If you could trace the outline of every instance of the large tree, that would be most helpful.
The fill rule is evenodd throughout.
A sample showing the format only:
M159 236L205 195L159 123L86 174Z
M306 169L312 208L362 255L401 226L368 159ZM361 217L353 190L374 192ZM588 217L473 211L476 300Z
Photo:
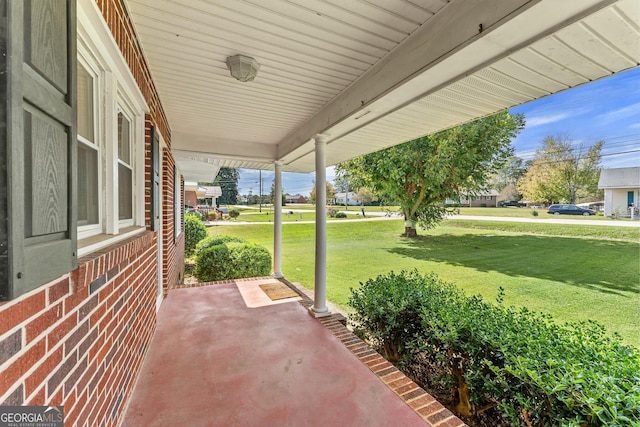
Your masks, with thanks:
M572 140L565 136L548 137L543 140L543 146L537 151L532 163L527 172L520 181L518 187L524 198L530 201L547 203L562 202L574 203L579 199L591 196L596 194L600 171L601 150L605 141L599 141L589 148L574 144Z
M518 115L514 116L505 111L436 134L423 137L351 160L337 166L336 171L347 171L358 180L358 186L368 187L378 196L389 198L386 202L400 205L405 219L405 236L415 237L417 224L426 229L434 227L445 215L444 201L449 198L460 201L460 195L474 195L486 186L487 178L504 164L513 153L510 141L524 128L524 116Z
M221 186L222 194L218 199L218 204L221 205L225 204L228 205L237 204L238 192L239 170L232 168L222 167L214 181L214 185Z

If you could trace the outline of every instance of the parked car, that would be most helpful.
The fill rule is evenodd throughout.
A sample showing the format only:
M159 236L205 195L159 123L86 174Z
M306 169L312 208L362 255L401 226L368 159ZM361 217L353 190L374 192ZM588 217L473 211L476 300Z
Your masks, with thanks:
M563 214L588 216L597 214L595 210L580 207L572 204L554 204L549 207L547 213L557 215Z
M499 204L500 207L520 207L521 205L522 204L518 201L514 200L503 200L505 201L500 201Z

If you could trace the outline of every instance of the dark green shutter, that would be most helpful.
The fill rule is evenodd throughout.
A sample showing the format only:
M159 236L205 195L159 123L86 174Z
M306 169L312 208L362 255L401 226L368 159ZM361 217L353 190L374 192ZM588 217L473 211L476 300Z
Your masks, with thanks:
M151 217L151 230L156 231L156 224L158 224L160 213L160 156L159 136L156 128L151 126L151 143L152 165L152 175L151 190L152 194Z
M73 270L77 265L76 247L77 243L76 176L77 160L76 111L76 0L37 0L11 1L7 3L8 43L8 146L6 152L8 158L9 266L8 297L13 298Z

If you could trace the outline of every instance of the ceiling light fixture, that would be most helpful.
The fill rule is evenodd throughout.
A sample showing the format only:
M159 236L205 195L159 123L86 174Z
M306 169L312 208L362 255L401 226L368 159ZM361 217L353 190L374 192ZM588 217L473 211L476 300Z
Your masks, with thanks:
M256 76L258 71L260 68L260 64L252 57L241 55L236 55L227 57L226 63L233 77L242 82L253 81Z

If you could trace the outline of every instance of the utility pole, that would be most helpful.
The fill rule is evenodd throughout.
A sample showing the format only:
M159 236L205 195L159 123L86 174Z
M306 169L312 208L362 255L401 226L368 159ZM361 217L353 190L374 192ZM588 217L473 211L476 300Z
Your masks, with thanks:
M260 212L262 212L262 183L261 168L259 171L259 211Z

